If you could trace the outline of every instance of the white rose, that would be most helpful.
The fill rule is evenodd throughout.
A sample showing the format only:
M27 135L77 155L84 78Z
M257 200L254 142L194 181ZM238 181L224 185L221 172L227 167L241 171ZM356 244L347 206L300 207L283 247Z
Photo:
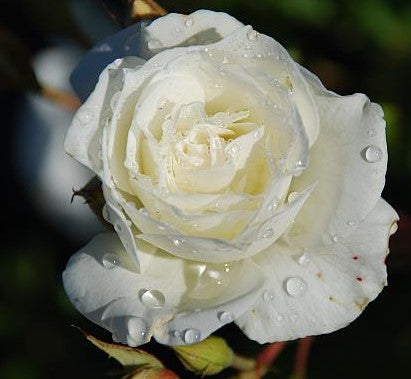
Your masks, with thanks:
M141 28L141 33L122 32L128 35L124 52L115 50L122 33L104 42L93 51L121 55L138 50L140 56L117 59L102 72L95 89L76 115L66 137L66 150L101 177L106 202L105 216L117 232L98 235L71 259L63 275L65 289L76 308L91 320L112 332L114 340L134 346L144 343L153 336L159 343L175 345L198 342L225 324L234 321L248 337L261 343L292 339L334 331L353 321L386 284L385 259L389 237L398 215L381 197L386 172L387 154L382 109L361 94L342 97L326 90L316 77L295 63L284 48L271 38L257 32L226 14L202 10L189 15L170 14Z

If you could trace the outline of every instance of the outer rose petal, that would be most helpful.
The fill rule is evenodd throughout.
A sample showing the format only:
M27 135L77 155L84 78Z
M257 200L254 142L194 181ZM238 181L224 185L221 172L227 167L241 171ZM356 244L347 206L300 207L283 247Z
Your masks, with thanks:
M239 21L227 14L222 12L215 12L207 10L199 10L187 16L180 14L171 13L154 21L148 27L142 26L139 56L147 59L163 50L175 47L189 46L211 44L219 41L244 25Z
M123 85L123 68L136 67L144 61L136 57L127 57L127 58L115 61L106 67L101 74L97 85L93 92L90 96L77 112L67 132L64 145L66 152L73 156L74 158L100 175L102 168L102 163L99 157L99 153L101 146L102 129L107 118L112 117L112 111L110 103L114 95Z
M384 262L388 247L388 240L393 223L398 219L398 214L381 198L374 209L352 234L340 244L334 244L307 251L303 257L301 250L275 244L264 252L255 257L255 261L265 272L267 280L266 291L263 296L237 323L248 337L262 343L294 339L310 335L328 333L343 327L355 319L370 301L374 299L386 284L386 267Z
M310 164L301 176L294 179L291 186L291 191L299 191L317 179L319 183L295 221L294 228L290 232L290 241L295 245L306 247L330 243L343 239L352 232L374 207L380 197L384 186L387 161L387 153L383 113L380 106L373 103L363 94L356 94L349 96L338 96L324 89L318 79L305 70L303 72L313 87L320 116L320 133L317 141L311 149ZM379 155L372 160L367 160L365 154L369 146L378 148Z
M62 276L66 292L77 309L93 322L111 331L115 340L134 346L147 342L153 335L159 343L176 345L180 344L198 342L226 323L241 316L260 296L264 280L259 268L251 261L245 260L232 268L232 278L222 284L224 288L218 289L212 282L213 290L206 286L200 296L189 295L195 288L191 271L196 263L177 258L162 252L143 242L139 242L140 253L148 263L143 271L138 271L123 247L115 233L98 234L98 236L71 258ZM141 293L143 289L158 290L164 295L164 303L157 307L146 306L141 299ZM185 336L186 330L193 330L196 337L194 341ZM112 268L112 253L118 262L116 268Z

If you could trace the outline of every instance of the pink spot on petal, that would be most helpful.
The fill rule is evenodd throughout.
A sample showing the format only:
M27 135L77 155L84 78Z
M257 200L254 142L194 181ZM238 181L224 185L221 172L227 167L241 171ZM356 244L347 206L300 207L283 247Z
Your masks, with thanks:
M353 260L358 260L359 259L358 255L354 255L356 256L353 256Z
M356 277L356 280L360 282L364 281L363 280L363 278L361 277Z

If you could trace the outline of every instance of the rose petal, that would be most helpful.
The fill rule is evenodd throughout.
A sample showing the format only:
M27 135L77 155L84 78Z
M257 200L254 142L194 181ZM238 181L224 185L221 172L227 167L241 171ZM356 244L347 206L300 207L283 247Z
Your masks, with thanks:
M254 255L275 242L284 232L298 213L311 192L313 187L311 187L299 194L289 203L284 205L280 210L276 212L262 224L261 223L251 228L244 228L244 231L232 240L189 236L180 234L171 235L149 234L141 234L136 237L154 245L178 257L193 260L207 262L224 262L237 261Z
M184 46L203 45L215 43L244 25L234 18L225 13L206 10L199 10L187 16L179 14L171 13L154 21L149 25L142 28L139 56L143 57L147 59L163 50L178 46Z
M359 94L342 97L315 86L317 92L316 99L320 115L321 125L320 134L317 141L311 150L310 165L301 176L294 179L290 191L298 191L318 179L318 184L312 195L295 221L295 229L291 231L292 243L302 246L313 246L317 244L326 243L343 238L351 233L373 208L379 199L384 185L387 161L387 152L385 136L385 123L381 109L377 104L371 103L365 95ZM367 158L369 148L373 152L372 156Z
M197 342L205 338L224 323L241 315L259 296L263 282L260 274L256 273L257 267L251 262L246 261L233 268L235 275L230 276L228 266L222 266L219 273L217 265L210 268L203 264L199 263L192 267L190 262L160 252L147 250L147 245L139 243L139 247L151 262L141 274L130 259L114 232L98 235L98 236L71 258L63 275L63 281L66 292L77 309L92 321L112 332L117 341L134 346L147 342L153 336L161 343L185 344ZM198 339L191 341L184 334L189 328L199 332ZM221 312L226 312L230 317L221 318ZM169 333L175 329L182 333L178 335ZM144 290L153 290L143 298ZM236 278L239 273L242 279L240 284ZM164 275L164 267L167 267L167 275ZM114 266L113 256L117 262ZM207 270L212 270L206 276Z
M107 66L101 74L96 87L91 95L79 109L76 114L67 132L64 145L66 151L77 160L95 172L100 176L102 167L101 159L99 157L99 152L101 148L101 142L102 130L107 118L112 117L112 111L110 105L113 96L123 85L123 68L136 68L142 61L134 57L129 58L118 60Z
M265 291L260 299L248 313L239 319L237 323L248 337L262 343L287 340L318 334L328 333L343 327L355 319L370 301L374 299L386 284L386 268L384 262L387 252L389 235L393 223L398 219L398 214L381 198L375 208L350 236L341 244L333 244L304 252L286 245L276 244L253 258L256 264L264 270L267 280Z

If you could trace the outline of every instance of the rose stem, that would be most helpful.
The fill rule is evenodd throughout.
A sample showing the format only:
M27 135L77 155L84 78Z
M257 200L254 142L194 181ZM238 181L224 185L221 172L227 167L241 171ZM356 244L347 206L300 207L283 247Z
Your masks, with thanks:
M295 379L305 379L306 377L307 366L309 354L315 337L309 336L311 337L306 337L299 340L298 342L295 360L293 373L291 377Z

